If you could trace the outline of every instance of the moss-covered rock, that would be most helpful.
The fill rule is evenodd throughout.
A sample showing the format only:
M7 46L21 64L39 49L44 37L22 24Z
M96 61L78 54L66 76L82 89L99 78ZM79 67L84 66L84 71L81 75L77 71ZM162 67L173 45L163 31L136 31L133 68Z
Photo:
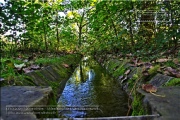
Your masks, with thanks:
M1 115L2 119L7 120L19 120L21 119L34 120L38 118L54 118L58 116L57 111L58 110L47 110L48 106L52 106L56 107L56 100L55 98L51 87L24 86L7 86L1 88Z

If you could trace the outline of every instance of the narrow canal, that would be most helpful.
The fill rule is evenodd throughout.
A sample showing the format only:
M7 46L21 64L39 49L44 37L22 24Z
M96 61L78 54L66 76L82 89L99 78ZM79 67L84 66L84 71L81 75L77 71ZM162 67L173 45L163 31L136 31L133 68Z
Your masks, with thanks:
M98 117L104 117L121 116L125 116L127 112L128 108L127 105L127 94L123 91L122 90L119 84L110 76L107 74L105 69L100 66L97 62L90 57L84 57L80 64L80 66L76 68L75 72L73 74L66 84L66 86L61 96L58 101L58 105L62 108L59 112L59 117L74 118Z

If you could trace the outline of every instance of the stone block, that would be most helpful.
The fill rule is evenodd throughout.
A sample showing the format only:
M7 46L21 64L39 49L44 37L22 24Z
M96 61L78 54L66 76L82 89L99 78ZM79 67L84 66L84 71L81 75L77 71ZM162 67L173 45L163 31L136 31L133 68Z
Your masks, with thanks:
M153 77L150 81L149 83L157 87L163 86L165 83L174 78L169 76L163 75L158 73L158 74Z
M44 76L44 78L50 81L56 81L56 78L53 76L51 76L53 75L49 72L48 67L45 68L38 72L43 76Z
M157 90L156 94L161 95L165 95L165 97L156 96L146 92L140 89L139 88L138 92L145 96L143 101L145 106L150 106L151 110L151 114L160 114L160 117L158 118L153 119L156 120L178 120L180 117L179 111L180 109L179 99L180 97L180 86L175 86L171 87L161 87Z
M52 66L48 66L46 70L56 79L58 80L60 77L61 79L61 77L57 70Z
M27 106L30 108L34 108L38 105L48 105L52 99L55 99L51 96L53 96L52 88L50 87L46 87L28 86L9 86L5 87L1 87L1 119L4 120L36 120L37 118L38 117L34 114L21 114L27 112L24 110L20 110L23 112L21 113L12 113L15 112L11 110L7 107L13 106L16 106L15 108L19 109L17 106L20 106L20 108L23 106ZM33 111L32 109L31 111Z
M48 84L44 79L42 76L38 75L37 71L38 72L37 70L36 72L32 72L25 74L27 75L33 79L34 83L38 86L43 85L47 86Z

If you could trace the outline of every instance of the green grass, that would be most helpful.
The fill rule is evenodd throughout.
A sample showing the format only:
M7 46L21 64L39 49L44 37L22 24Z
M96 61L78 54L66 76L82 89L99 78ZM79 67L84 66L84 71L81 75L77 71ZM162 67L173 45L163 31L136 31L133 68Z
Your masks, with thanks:
M115 68L120 65L120 62L119 62L112 60L110 62L109 60L108 67L108 71L112 72L114 69Z
M167 61L165 64L166 67L171 67L176 69L178 66L172 61Z
M71 54L67 55L58 57L52 57L36 58L36 59L26 63L27 66L31 64L31 63L34 64L42 64L44 67L50 65L55 65L59 64L60 65L64 63L69 65L75 63L79 62L81 58L80 56L77 56L77 54ZM14 69L14 64L20 64L24 63L23 60L25 59L19 60L21 59L5 58L1 58L1 65L0 67L1 71L1 75L0 77L8 81L15 80L15 77L19 76L23 76L23 74L19 74L15 68ZM62 66L62 69L64 70L63 68L65 67ZM64 72L62 70L62 73ZM75 65L74 67L76 67Z
M113 73L113 77L117 77L124 74L125 70L126 70L123 65L119 66Z
M143 100L144 96L139 94L137 94L139 95L135 94L133 99L132 106L133 109L132 116L145 115L149 114L148 113L148 109L143 106Z
M1 61L2 63L8 60L9 60L14 63L19 64L23 63L24 62L19 59L11 58L1 58Z
M149 69L148 71L150 75L157 73L158 69L160 69L160 65L155 65L155 66Z
M166 86L180 86L180 78L175 78L173 79L172 79L168 82L164 85Z
M125 60L121 62L117 61L119 62L113 60L109 62L108 69L109 72L113 74L111 75L114 77L120 77L118 76L123 75L126 69L124 66L127 61L126 62L126 58Z
M81 59L76 59L77 54L76 56L76 54L71 54L69 55L57 57L53 57L49 58L48 57L36 59L35 62L37 64L42 64L46 66L49 65L53 65L59 63L64 63L71 64L78 60L79 60Z
M13 78L15 78L13 77L18 75L18 74L14 69L14 63L19 64L23 63L19 60L10 58L11 59L7 58L2 58L1 61L1 67L0 65L1 73L1 78L5 78L5 79L9 80Z
M45 66L52 64L55 64L61 62L61 61L60 57L49 58L47 57L45 58L40 58L35 60L35 63L38 64L43 64Z

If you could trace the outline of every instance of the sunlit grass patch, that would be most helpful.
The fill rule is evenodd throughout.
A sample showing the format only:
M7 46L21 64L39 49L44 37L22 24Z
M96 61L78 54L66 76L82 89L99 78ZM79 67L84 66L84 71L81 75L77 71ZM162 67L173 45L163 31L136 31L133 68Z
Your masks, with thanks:
M180 86L180 78L175 78L173 79L172 79L168 82L164 85L166 86Z

